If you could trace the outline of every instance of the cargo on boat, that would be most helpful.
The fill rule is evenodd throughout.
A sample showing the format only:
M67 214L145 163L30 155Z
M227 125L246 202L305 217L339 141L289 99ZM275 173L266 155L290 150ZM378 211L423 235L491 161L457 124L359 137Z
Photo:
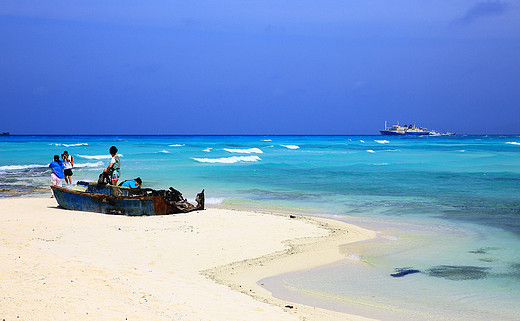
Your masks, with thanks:
M134 216L149 215L161 215L181 213L185 213L204 209L204 200L205 202L204 190L195 197L196 205L191 204L184 198L180 192L171 187L167 190L141 189L134 189L125 187L101 184L93 182L80 182L72 188L66 188L55 186L51 187L58 204L63 208L71 210L95 212L99 213Z

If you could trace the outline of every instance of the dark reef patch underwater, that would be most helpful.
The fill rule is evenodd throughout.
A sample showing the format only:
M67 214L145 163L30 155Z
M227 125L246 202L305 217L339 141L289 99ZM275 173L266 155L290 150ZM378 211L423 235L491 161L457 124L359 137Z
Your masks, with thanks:
M474 280L483 279L489 276L489 272L490 268L485 267L471 266L460 266L444 265L440 265L429 269L425 272L428 276L444 278L446 279L459 281L462 280ZM419 273L423 273L422 271L408 267L404 268L396 268L395 273L389 274L393 277L401 277L412 274Z
M482 279L486 278L489 274L488 270L491 269L486 267L470 266L457 266L445 265L441 265L432 268L427 271L428 275L435 277L439 277L452 280L473 280Z

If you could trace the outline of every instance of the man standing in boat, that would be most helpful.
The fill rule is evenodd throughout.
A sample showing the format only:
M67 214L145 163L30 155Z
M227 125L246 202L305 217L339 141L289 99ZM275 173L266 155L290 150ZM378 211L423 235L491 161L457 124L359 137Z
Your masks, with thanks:
M113 185L117 185L117 183L120 177L120 159L118 155L117 154L118 150L115 146L111 146L109 151L112 157L109 166L103 171L109 174L111 178L111 184Z

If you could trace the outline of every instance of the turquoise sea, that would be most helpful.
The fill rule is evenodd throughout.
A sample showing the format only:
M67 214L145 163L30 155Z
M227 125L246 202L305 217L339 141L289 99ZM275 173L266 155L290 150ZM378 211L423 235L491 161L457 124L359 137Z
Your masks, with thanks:
M109 161L108 148L117 145L121 157L122 179L142 177L144 187L161 188L175 187L191 200L204 187L208 203L234 207L295 212L344 220L379 232L378 239L342 247L348 259L332 265L262 280L263 284L277 296L342 311L364 310L369 316L415 320L520 320L520 162L520 136L388 137L384 136L1 136L0 141L0 197L23 195L50 195L50 172L47 167L53 156L66 150L76 158L73 180L95 180ZM390 274L411 270L419 271L395 278Z

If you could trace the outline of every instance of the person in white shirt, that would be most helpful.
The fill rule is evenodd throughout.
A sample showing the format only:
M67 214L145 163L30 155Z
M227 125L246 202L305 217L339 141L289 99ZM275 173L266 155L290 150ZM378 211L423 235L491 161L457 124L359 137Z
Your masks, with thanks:
M64 151L62 155L61 154L63 161L64 168L65 182L68 184L72 184L71 176L73 175L72 170L72 169L74 165L74 157L68 154L68 151Z

